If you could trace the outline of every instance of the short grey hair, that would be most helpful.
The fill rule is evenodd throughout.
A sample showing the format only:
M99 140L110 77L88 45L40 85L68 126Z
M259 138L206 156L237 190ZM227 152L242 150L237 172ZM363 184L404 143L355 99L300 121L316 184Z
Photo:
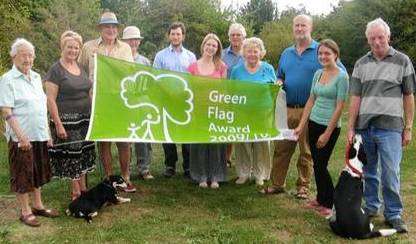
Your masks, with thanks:
M389 36L390 36L391 32L390 33L390 28L386 22L381 18L380 17L367 23L365 34L368 39L368 37L369 33L372 28L380 26L384 29L386 34Z
M307 20L311 25L312 27L313 25L313 19L310 15L304 14L300 14L298 15L293 18L293 23L296 19L301 18L303 18Z
M31 50L34 55L35 53L35 49L34 45L30 42L23 38L17 38L13 43L11 47L10 54L10 55L12 58L16 56L19 50L20 49L24 47L25 47Z
M228 33L228 36L231 36L231 33L234 31L239 31L245 39L246 35L246 31L243 25L239 23L234 23L230 25Z
M243 41L241 50L243 55L244 55L245 50L251 47L254 47L259 48L259 49L261 53L261 58L263 58L266 53L266 50L263 42L260 38L256 37L252 37L247 39L246 39Z

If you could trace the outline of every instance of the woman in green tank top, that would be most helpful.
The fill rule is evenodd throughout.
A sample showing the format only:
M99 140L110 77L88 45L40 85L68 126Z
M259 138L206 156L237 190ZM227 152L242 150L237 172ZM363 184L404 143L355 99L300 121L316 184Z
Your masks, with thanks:
M332 180L327 168L328 162L340 133L340 118L348 92L348 75L337 67L336 62L339 57L339 49L337 44L332 40L327 39L322 41L318 48L318 58L323 67L315 73L312 84L310 96L305 106L300 123L295 130L295 135L300 135L307 124L309 132L309 141L313 162L314 172L317 190L317 198L307 203L307 207L316 210L321 215L326 217L332 214L333 196L334 188Z

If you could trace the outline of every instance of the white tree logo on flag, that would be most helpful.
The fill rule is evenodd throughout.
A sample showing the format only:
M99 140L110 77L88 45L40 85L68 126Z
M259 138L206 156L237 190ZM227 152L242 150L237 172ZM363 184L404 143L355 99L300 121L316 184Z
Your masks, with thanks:
M127 129L131 132L129 138L137 138L145 140L155 140L154 136L152 132L152 125L159 124L162 122L165 141L172 142L169 132L168 125L168 121L178 125L185 125L191 122L191 113L194 107L193 102L193 92L189 89L187 81L181 77L171 74L162 74L155 76L147 71L141 71L131 76L129 76L121 80L121 90L120 95L126 107L137 110L137 121L131 121ZM156 99L160 96L162 92L164 100Z

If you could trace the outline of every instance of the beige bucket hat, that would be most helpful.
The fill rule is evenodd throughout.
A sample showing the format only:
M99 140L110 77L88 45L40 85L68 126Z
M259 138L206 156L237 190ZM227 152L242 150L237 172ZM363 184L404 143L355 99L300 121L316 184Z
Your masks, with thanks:
M142 35L141 37L140 29L138 27L134 26L127 26L123 31L122 39L124 40L129 39L143 39Z

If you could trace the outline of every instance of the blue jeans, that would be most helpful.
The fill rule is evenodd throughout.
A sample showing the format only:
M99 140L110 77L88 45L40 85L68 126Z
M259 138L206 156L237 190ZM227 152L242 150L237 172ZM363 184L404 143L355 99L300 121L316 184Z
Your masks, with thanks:
M151 160L152 155L150 154L152 153L151 144L149 143L135 143L134 142L136 155L138 168L140 174L144 174L148 172L150 172L149 171Z
M374 127L369 127L368 129L356 131L362 135L364 145L364 149L367 157L367 164L364 168L364 178L365 182L364 187L364 191L365 209L369 212L376 213L382 205L379 196L380 177L379 172L379 162L381 167L381 187L384 204L384 216L386 220L391 220L401 218L403 207L402 201L400 195L400 164L402 156L402 131L394 130L379 129Z

